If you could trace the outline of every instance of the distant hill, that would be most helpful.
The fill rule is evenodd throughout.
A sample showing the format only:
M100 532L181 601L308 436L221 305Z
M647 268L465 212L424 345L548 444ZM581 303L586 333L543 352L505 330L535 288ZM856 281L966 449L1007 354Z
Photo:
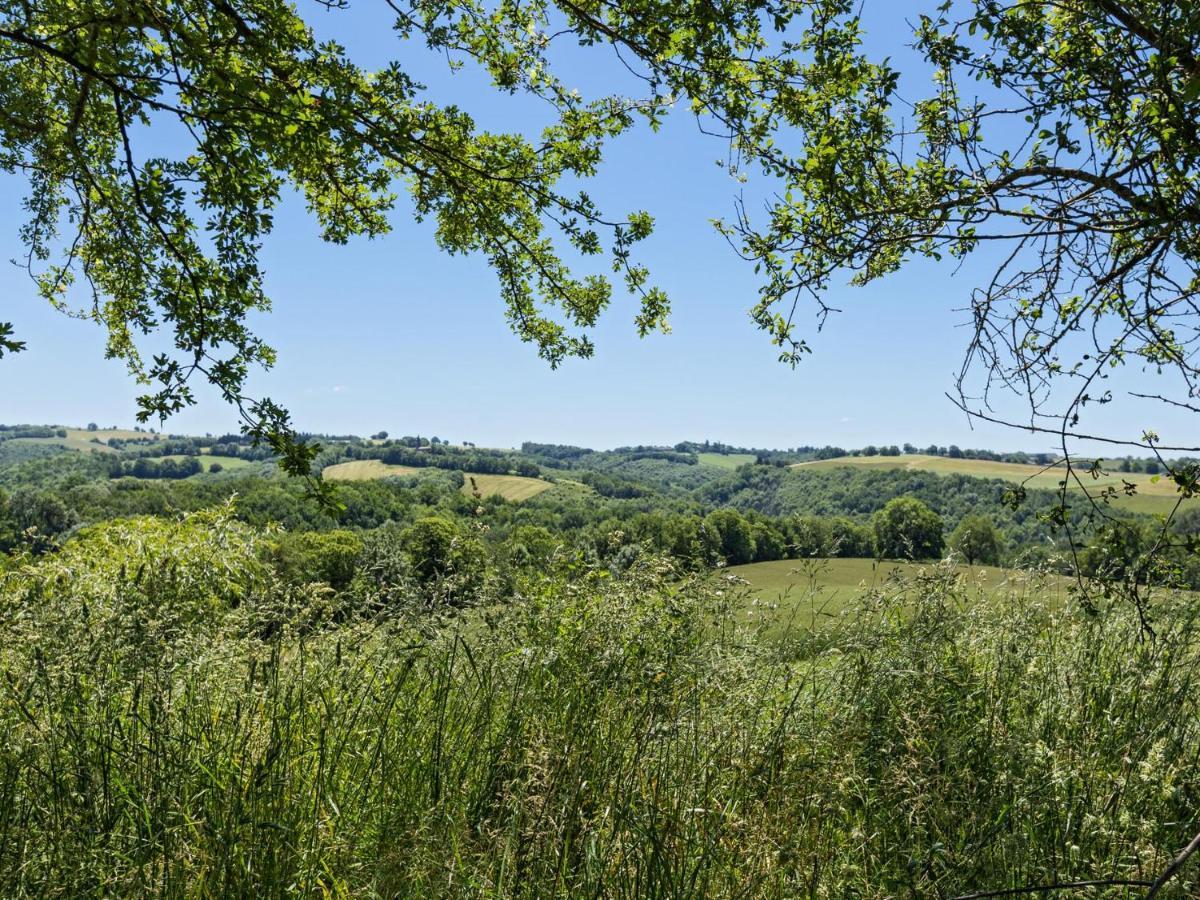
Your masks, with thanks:
M926 471L944 475L955 474L979 478L997 478L1034 489L1057 490L1065 474L1062 465L1048 467L986 460L915 454L897 456L844 456L794 464L791 468L804 471L818 471L849 467L874 470L893 469L912 471ZM1110 486L1123 494L1116 502L1124 509L1134 512L1156 514L1168 514L1178 499L1176 485L1169 479L1141 473L1125 473L1115 470L1115 466L1094 480L1087 471L1075 471L1092 495ZM1136 485L1136 493L1130 496L1123 493L1125 483ZM1082 491L1077 482L1070 485L1073 490ZM1193 500L1184 504L1197 503Z

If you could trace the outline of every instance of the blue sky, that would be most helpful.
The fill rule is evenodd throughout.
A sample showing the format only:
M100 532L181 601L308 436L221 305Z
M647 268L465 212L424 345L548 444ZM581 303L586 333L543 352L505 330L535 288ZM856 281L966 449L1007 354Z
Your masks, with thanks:
M434 246L431 225L412 223L401 200L390 236L340 247L323 244L299 201L285 203L262 256L275 311L256 320L259 333L280 352L276 369L254 377L251 388L288 406L299 428L313 431L434 435L491 446L511 446L527 439L602 447L707 438L745 445L786 447L804 444L933 443L1002 448L1049 449L1049 441L994 426L972 426L947 398L967 340L962 309L979 268L921 263L864 290L835 285L827 300L844 311L831 317L821 335L807 329L815 353L794 370L775 362L775 351L747 317L758 287L753 272L712 229L709 218L730 215L737 186L715 164L724 147L698 133L694 120L681 112L657 136L641 129L615 142L589 192L614 214L644 207L656 217L656 232L637 252L673 300L672 333L638 340L633 328L634 302L619 293L595 335L597 356L552 370L507 330L493 275L480 258L444 257ZM138 389L119 363L104 360L102 336L94 324L67 319L43 305L21 268L1 265L2 320L11 320L29 350L0 361L0 422L132 424ZM433 99L461 102L483 127L536 129L539 112L529 101L496 97L476 74L447 75L444 64L417 55L411 45L399 47L381 22L356 12L313 17L319 29L335 34L368 63L397 53L430 86ZM21 182L0 179L0 259L20 258ZM215 396L202 394L202 404L168 421L174 432L225 431L236 419ZM1146 423L1127 410L1113 408L1101 423L1136 435L1147 425L1184 443L1191 422L1158 412ZM577 68L581 86L604 82L608 68Z

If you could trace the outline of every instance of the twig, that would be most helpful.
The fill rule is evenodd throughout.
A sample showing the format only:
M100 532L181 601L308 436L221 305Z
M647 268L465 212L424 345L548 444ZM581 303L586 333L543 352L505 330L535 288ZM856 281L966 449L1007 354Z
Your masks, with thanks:
M981 900L981 898L988 898L1037 893L1044 893L1060 890L1075 890L1093 887L1122 886L1152 886L1151 882L1143 880L1131 879L1102 879L1094 880L1054 883L1048 885L1026 886L1022 887L978 892L956 896L951 900Z
M1200 847L1200 834L1199 832L1154 882L1146 895L1146 900L1152 900L1166 883L1172 878L1187 861Z

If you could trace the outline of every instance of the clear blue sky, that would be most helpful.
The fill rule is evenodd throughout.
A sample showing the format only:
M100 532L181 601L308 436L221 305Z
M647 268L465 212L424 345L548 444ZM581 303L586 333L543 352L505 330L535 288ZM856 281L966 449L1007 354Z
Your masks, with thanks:
M340 247L323 244L299 201L286 203L262 257L275 310L257 320L259 333L280 352L278 367L253 379L252 388L290 407L298 427L312 431L435 435L492 446L511 446L527 439L602 447L707 438L754 446L928 442L998 448L1050 449L1048 441L997 427L972 427L947 399L967 339L962 308L980 268L922 263L866 290L835 286L827 300L840 309L821 334L808 334L815 353L794 371L776 362L774 350L747 317L756 293L756 277L713 230L709 218L730 215L737 186L714 164L725 148L698 133L692 118L681 112L657 136L641 130L612 144L603 172L587 188L613 214L644 207L656 217L656 232L638 251L673 301L672 334L639 340L632 326L634 303L619 293L596 333L597 357L552 370L508 331L493 276L481 259L439 255L428 224L413 224L402 200L390 236ZM0 422L133 424L137 388L119 363L103 360L101 331L45 308L20 267L0 265L1 320L12 320L28 351L0 361ZM317 28L340 39L369 64L399 53L440 101L455 100L474 113L481 127L536 130L540 112L530 101L498 98L476 74L447 75L445 66L394 40L382 21L360 10L313 15ZM0 260L19 259L22 183L0 179ZM202 404L168 421L167 430L188 433L229 430L236 418L214 395L203 395ZM1097 423L1135 434L1154 424L1165 440L1188 441L1188 417L1159 413L1144 423L1124 409L1112 409ZM575 70L584 89L610 77L610 68L595 63Z

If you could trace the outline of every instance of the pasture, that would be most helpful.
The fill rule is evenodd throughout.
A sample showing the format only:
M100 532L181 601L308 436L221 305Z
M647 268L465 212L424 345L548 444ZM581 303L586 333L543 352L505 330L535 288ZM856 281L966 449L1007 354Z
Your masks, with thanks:
M726 454L714 453L697 453L700 464L726 469L732 471L748 463L753 463L756 458L753 454L743 453Z
M729 589L745 591L750 601L745 610L746 616L759 616L777 623L779 627L794 625L808 627L838 616L852 601L873 589L893 588L927 575L945 575L945 564L937 562L906 562L865 558L816 558L781 560L733 566L720 570L716 577L725 581ZM967 593L976 596L998 596L1011 592L1025 594L1034 589L1041 596L1053 595L1056 599L1065 594L1066 582L1060 577L994 567L960 565L955 568Z
M798 470L828 470L844 467L929 471L941 475L962 475L979 478L999 479L1037 489L1058 490L1065 473L1063 466L1052 467L918 454L898 456L847 456L794 464L792 468ZM1136 493L1131 495L1122 494L1113 501L1121 508L1133 512L1162 515L1170 512L1179 498L1175 484L1168 479L1141 473L1126 473L1107 469L1095 480L1086 470L1076 470L1075 474L1093 497L1110 486L1122 493L1126 482L1135 485ZM1083 488L1072 478L1071 490L1082 493Z
M467 479L463 487L463 493L469 496L473 494L472 478L481 496L500 496L515 502L529 499L553 487L552 482L522 476L473 473L465 473ZM323 476L331 481L344 480L349 481L372 480L396 476L405 476L438 470L398 465L388 465L378 459L351 461L330 466L323 470Z

